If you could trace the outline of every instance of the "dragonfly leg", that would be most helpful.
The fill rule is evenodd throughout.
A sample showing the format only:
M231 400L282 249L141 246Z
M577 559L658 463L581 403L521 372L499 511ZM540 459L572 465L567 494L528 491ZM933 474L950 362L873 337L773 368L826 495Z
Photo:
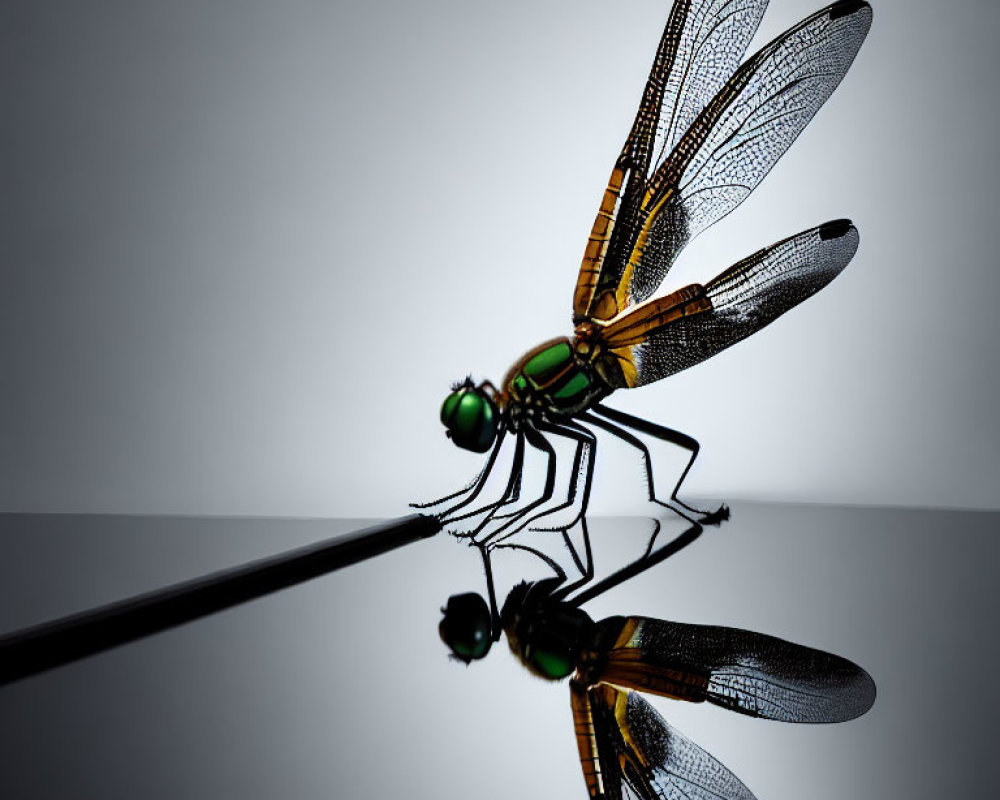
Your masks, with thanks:
M556 561L535 548L517 543L503 543L490 546L490 549L508 549L519 550L530 553L544 562L554 572L556 577L561 581L565 581L567 577L566 573Z
M506 432L506 427L501 423L495 443L486 463L475 478L463 488L450 494L432 501L420 503L410 503L410 507L422 509L440 505L463 495L467 495L459 503L436 515L442 519L457 510L471 503L481 492L497 460Z
M581 562L578 554L568 535L568 529L563 530L564 541L571 554L573 559L581 574L579 579L562 587L553 593L554 599L563 599L569 594L593 579L594 572L593 555L586 519L584 515L580 520L582 531L585 556L585 562Z
M468 516L474 516L475 514L490 508L493 512L491 516L492 519L504 519L516 515L518 511L512 511L501 514L496 512L503 507L515 504L520 500L523 483L523 459L521 465L516 471L516 475L513 487L506 498L501 498L497 503L489 504L478 512L474 512Z
M484 546L479 546L480 554L482 558L486 582L491 619L491 640L495 642L499 641L502 630L500 616L497 604L494 579L490 555L490 549Z
M573 598L567 601L574 606L579 606L610 589L658 564L696 540L701 534L703 529L700 524L695 523L664 546L635 560L629 564L590 586Z
M582 475L584 481L580 507L576 515L570 523L564 526L549 528L533 528L540 531L550 531L567 530L582 521L588 507L596 453L596 438L592 432L570 420L545 425L542 429L547 432L575 440L576 444L574 459L565 501L532 517L524 523L525 527L542 518L559 512L574 505L579 489L579 482Z
M525 438L522 430L517 431L515 449L510 474L504 491L498 500L475 509L458 515L453 515L450 510L442 520L446 524L477 516L483 513L487 513L487 517L474 529L470 532L453 534L460 538L469 538L474 539L493 518L499 508L508 503L515 502L519 495L523 470L524 444Z
M531 425L525 425L523 430L528 443L547 454L546 478L541 495L514 514L504 523L489 533L482 541L486 543L492 542L497 543L502 542L523 528L524 524L517 524L527 516L531 511L547 502L551 497L554 489L556 470L556 456L555 451L551 444L541 432Z
M591 409L598 418L588 413L582 416L588 421L603 428L639 450L643 456L650 501L668 507L689 521L717 526L730 517L729 507L722 503L717 509L707 512L689 505L678 498L677 494L699 453L700 445L694 438L680 432L598 404ZM677 446L690 452L690 458L675 484L667 503L656 498L651 458L648 449L643 442L620 426L626 426Z
M550 527L532 527L532 531L564 533L583 520L588 506L592 482L596 448L596 438L593 433L584 427L570 420L563 420L557 423L539 423L537 428L540 433L560 436L574 440L576 444L566 500L553 507L525 519L523 513L519 512L518 516L521 521L498 541L502 541L532 525L537 520L573 506L578 493L580 477L584 479L581 503L576 515L568 524ZM583 572L584 568L571 542L567 540L567 544L579 569ZM545 496L522 511L526 512L546 501L552 493L548 492Z

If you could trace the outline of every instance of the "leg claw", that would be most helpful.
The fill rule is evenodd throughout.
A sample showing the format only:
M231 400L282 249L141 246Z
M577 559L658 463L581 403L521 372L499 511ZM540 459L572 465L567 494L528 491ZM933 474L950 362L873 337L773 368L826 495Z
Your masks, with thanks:
M719 508L714 511L703 514L700 520L700 524L717 526L730 518L730 512L729 508L726 504L722 504Z

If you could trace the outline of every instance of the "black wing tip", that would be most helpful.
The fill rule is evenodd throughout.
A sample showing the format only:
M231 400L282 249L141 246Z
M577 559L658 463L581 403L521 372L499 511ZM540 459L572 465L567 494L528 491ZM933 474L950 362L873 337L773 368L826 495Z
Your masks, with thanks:
M834 20L851 15L862 9L867 8L870 13L871 5L863 0L837 0L839 1L829 6L829 19Z
M855 680L850 688L848 697L830 722L846 722L862 716L872 709L878 695L876 685L869 673L859 666L851 664L856 673Z
M854 228L852 221L848 219L840 219L823 223L818 230L820 239L824 241L841 238Z

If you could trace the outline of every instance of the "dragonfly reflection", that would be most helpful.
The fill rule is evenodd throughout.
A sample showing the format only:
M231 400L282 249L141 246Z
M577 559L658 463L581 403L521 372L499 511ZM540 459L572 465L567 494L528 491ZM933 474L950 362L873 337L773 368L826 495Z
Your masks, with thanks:
M570 676L570 697L582 770L590 798L676 798L726 800L753 800L751 791L721 763L670 726L638 693L647 693L695 703L706 702L749 716L788 722L841 722L863 715L875 701L875 684L863 669L842 657L759 633L726 627L685 624L638 616L612 617L595 622L579 605L630 576L623 574L599 588L592 586L570 598L576 587L566 584L563 576L515 586L506 599L497 624L478 595L456 595L448 601L440 632L455 657L467 663L485 656L503 631L513 652L527 669L546 680L558 681Z

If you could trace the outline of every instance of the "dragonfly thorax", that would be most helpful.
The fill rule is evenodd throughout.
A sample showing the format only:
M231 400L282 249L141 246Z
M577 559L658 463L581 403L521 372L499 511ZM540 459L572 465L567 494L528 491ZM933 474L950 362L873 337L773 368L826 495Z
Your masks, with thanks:
M560 582L558 578L531 583L522 582L511 590L501 612L501 624L511 650L529 670L540 677L550 680L559 680L571 674L579 664L583 653L591 647L597 627L593 621L584 611L552 597L552 591Z
M571 416L585 410L612 391L594 368L594 351L589 342L561 337L543 343L522 356L509 371L503 382L503 396L508 407L512 409L536 411L550 417Z

